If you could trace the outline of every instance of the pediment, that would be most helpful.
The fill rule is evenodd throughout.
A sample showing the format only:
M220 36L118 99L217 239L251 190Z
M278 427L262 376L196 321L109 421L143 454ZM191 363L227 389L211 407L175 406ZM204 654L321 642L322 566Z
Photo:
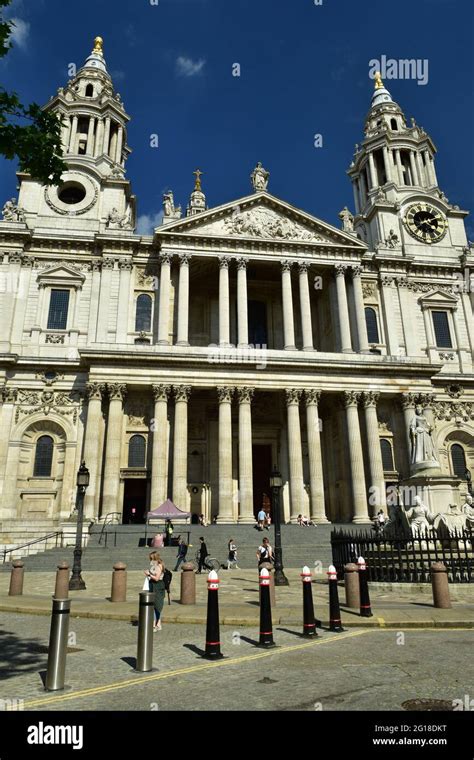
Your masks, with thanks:
M85 275L70 264L61 262L48 267L39 273L37 277L38 282L46 284L51 282L75 285L81 285L85 280Z
M260 192L190 217L172 222L156 229L155 233L159 238L178 234L195 235L200 237L257 240L286 243L304 243L320 245L350 246L357 249L366 250L367 246L355 236L345 232L265 192Z
M419 299L422 303L427 305L432 304L456 304L458 300L456 296L449 292L441 289L436 289L424 295Z

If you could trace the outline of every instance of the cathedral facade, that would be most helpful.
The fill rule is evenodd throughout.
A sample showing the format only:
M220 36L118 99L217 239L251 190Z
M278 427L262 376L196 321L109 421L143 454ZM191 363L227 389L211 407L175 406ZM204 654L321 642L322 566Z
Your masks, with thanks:
M432 512L447 511L450 503L461 504L474 462L473 287L474 253L465 236L465 212L449 201L439 187L435 169L436 147L424 129L406 117L377 76L362 143L357 145L348 173L354 189L354 212L343 208L339 229L270 194L269 174L260 163L252 172L249 196L208 209L199 171L185 212L175 205L172 191L164 195L163 223L149 236L136 234L136 202L126 175L128 115L108 73L100 37L82 68L46 105L62 118L62 148L68 168L59 187L45 187L25 173L19 173L19 197L6 202L1 223L0 448L0 522L61 523L74 512L76 472L84 459L91 477L85 500L86 517L100 519L115 513L122 522L136 521L170 497L179 508L221 523L252 523L260 506L268 504L269 478L274 465L282 472L282 518L289 523L306 513L316 522L367 522L386 502L391 489L414 488Z

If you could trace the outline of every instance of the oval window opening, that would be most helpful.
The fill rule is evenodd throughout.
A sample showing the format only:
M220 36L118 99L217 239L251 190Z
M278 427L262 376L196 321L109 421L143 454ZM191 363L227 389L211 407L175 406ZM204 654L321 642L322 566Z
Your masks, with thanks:
M73 205L79 203L84 199L86 195L86 191L84 187L78 183L71 182L63 185L58 192L58 196L61 201L69 205Z

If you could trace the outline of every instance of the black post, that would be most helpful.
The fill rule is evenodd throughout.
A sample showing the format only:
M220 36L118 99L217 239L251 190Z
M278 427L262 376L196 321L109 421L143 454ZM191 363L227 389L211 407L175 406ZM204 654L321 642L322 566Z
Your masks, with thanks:
M212 660L219 659L223 657L220 650L219 605L218 607L218 587L219 581L217 573L212 569L207 578L208 588L207 623L206 630L206 641L204 658Z
M317 636L312 591L312 576L311 572L307 566L303 567L301 575L303 588L303 613L304 617L303 628L303 636L310 637Z
M331 564L328 569L329 597L329 630L335 632L340 632L344 631L341 620L337 581L337 573L336 568Z
M367 567L363 557L359 557L358 560L360 599L360 616L365 617L369 617L373 616L371 609L367 576Z
M272 513L275 529L275 535L274 556L275 560L274 567L274 582L275 586L288 586L289 582L283 571L283 559L281 537L281 521L280 506L281 476L275 465L271 475L270 481L272 500Z
M275 646L273 638L270 591L270 576L269 572L265 567L260 572L260 628L259 647L268 648Z
M74 552L74 559L72 573L69 583L69 590L85 590L86 586L81 574L82 572L82 544L83 522L84 501L85 493L89 483L89 472L83 461L77 473L77 519L76 540Z

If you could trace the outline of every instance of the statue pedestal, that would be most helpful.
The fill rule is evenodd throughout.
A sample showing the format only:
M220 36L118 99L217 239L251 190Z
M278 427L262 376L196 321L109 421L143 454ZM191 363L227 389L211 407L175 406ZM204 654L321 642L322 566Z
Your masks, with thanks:
M413 475L409 478L400 482L401 492L403 503L406 509L410 508L414 503L413 499L415 495L419 495L422 501L429 509L432 514L449 512L449 504L455 504L461 507L461 493L460 486L463 481L457 477L438 474L429 474L433 471L425 471L425 474L420 473Z

